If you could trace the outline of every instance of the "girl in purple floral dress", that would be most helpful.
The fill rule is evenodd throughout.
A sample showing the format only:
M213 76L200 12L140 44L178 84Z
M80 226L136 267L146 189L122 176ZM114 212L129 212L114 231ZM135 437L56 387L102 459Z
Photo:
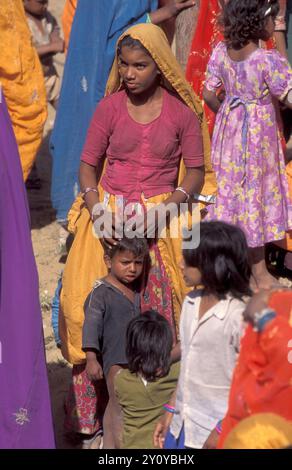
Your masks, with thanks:
M287 61L275 50L267 51L259 47L259 41L268 39L273 34L275 18L279 9L277 0L229 0L222 15L225 41L218 44L209 61L204 91L204 99L211 109L217 113L212 143L212 160L218 183L218 192L216 203L209 209L209 218L222 220L240 226L245 232L250 249L255 287L269 288L276 281L266 270L264 255L264 245L269 242L284 239L286 231L292 229L292 203L289 199L284 159L276 117L273 99L280 100L292 109L292 71ZM219 100L216 93L222 86L225 90L226 96L222 104Z

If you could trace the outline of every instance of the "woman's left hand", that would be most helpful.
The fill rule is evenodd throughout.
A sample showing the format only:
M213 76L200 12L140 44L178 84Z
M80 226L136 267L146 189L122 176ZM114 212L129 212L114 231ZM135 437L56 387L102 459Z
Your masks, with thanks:
M137 237L154 238L159 237L162 231L165 227L167 223L167 218L166 214L165 205L162 203L156 205L140 216L136 216L133 222L129 220L125 225L125 236L132 230Z

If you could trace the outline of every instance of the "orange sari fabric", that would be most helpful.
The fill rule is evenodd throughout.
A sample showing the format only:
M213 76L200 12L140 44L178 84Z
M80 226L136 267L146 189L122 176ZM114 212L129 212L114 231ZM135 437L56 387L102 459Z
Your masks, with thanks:
M67 51L69 44L71 30L76 10L77 6L77 1L79 0L66 0L62 16L62 24L64 37L65 45L65 50Z
M218 448L223 448L225 439L233 428L242 420L257 413L274 413L281 416L289 421L292 421L292 291L277 291L271 295L268 305L277 312L276 317L267 324L263 332L257 333L250 324L247 328L241 343L241 348L238 363L236 367L230 392L228 410L223 422L222 432L219 439Z
M38 150L42 140L43 129L47 114L46 92L41 65L36 50L32 45L31 34L26 19L22 0L0 1L0 31L1 37L0 60L0 81L12 123L19 150L24 180L26 180L33 165Z

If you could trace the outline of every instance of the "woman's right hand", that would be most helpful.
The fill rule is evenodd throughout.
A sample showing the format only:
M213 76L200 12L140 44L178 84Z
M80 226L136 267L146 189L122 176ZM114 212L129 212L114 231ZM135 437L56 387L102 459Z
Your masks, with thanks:
M120 231L117 225L115 216L112 212L104 210L103 208L97 212L96 206L94 210L92 218L94 229L96 235L100 240L105 250L106 249L110 249L117 244L120 238Z
M154 447L162 449L164 448L165 438L173 417L172 413L165 411L164 415L161 417L156 426L154 431L153 438Z
M86 368L86 372L87 376L90 381L94 381L101 380L103 377L103 371L101 366L99 362L95 359L87 359Z

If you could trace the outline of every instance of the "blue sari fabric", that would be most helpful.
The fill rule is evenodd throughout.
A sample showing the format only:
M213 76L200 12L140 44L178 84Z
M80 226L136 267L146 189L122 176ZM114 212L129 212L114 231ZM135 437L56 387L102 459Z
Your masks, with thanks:
M97 104L104 95L106 84L113 61L117 39L124 31L134 24L146 22L148 13L156 9L158 0L79 0L72 27L69 48L66 61L61 92L55 124L50 143L53 162L52 185L52 203L57 212L57 220L62 221L66 219L68 211L78 192L78 173L80 158L90 121Z

